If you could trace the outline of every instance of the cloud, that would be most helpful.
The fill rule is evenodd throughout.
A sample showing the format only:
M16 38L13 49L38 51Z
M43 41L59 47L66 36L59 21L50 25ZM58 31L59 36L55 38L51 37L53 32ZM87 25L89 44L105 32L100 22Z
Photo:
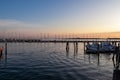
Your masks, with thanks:
M10 31L13 30L30 30L36 28L36 29L44 27L45 26L39 25L41 24L36 24L24 22L20 21L12 20L0 20L0 30Z
M64 27L53 25L47 23L43 24L32 23L26 22L15 20L5 19L7 20L0 20L0 32L13 32L28 33L56 33L62 31L62 27L63 29Z
M0 20L0 31L3 32L22 32L20 33L25 32L32 32L33 33L38 32L45 31L45 28L48 27L40 24L37 24L25 22L14 20Z
M67 27L63 27L64 25L59 24L59 25L54 22L53 24L50 24L46 22L45 24L41 24L31 23L20 21L15 20L11 20L7 19L8 20L0 20L0 32L18 32L23 33L21 32L26 33L59 33L60 31L60 33L64 32L68 32L70 30L66 28L69 28Z

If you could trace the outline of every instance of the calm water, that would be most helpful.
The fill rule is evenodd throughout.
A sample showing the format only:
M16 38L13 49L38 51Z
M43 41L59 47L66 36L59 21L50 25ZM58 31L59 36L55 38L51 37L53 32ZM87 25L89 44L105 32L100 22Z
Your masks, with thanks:
M4 51L0 61L0 80L112 80L113 74L113 69L112 54L100 54L99 56L94 54L84 54L83 45L82 43L79 43L78 48L78 52L75 52L73 47L74 47L72 43L70 44L70 48L69 52L66 52L66 44L62 43L55 43L57 44L51 43L9 43L8 44L7 56L5 56L5 51ZM4 46L4 44L0 42L0 46Z

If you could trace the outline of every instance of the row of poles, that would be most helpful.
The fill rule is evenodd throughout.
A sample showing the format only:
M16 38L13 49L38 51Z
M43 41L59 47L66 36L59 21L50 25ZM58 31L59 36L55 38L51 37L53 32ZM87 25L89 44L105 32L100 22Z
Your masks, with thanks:
M74 43L74 52L77 53L78 51L78 42L74 42L73 45ZM71 43L67 42L66 43L66 50L68 53L69 50L69 46L70 48L69 44Z
M78 42L76 40L74 43L73 41L74 47L74 52L77 53L78 51ZM113 42L110 42L108 43L115 47L119 46L120 48L120 42L115 42L117 41ZM86 45L90 44L92 42L83 42L84 46L83 44L84 54L86 51ZM69 52L69 51L70 45L69 47L70 43L68 40L66 43L66 51ZM100 48L99 44L103 43L101 42L97 42L98 46L98 54L99 52L99 48ZM94 43L93 41L92 43Z
M0 33L0 38L3 39L7 39L5 38L12 39L10 38L19 39L32 39L30 38L35 39L48 39L55 38L53 39L59 38L57 39L66 38L108 38L117 37L119 36L112 35L112 32L111 34L109 33L110 34L104 33L87 33L89 34L85 33L87 34L83 33L79 34L71 33L57 33L59 34L55 33L35 33L37 34L33 33L21 33L17 32L13 33L15 32L7 33L8 32L4 33Z
M112 58L113 64L115 69L113 72L113 80L119 80L120 79L120 76L119 75L120 75L119 65L120 65L120 52L118 52L118 54L115 53L113 53L113 58ZM75 56L75 49L77 51L78 50L78 42L74 42L73 44L74 44L74 56ZM96 57L97 57L97 64L99 66L100 65L100 54L99 53L96 54ZM69 45L70 43L68 42L66 43L66 51L68 56L68 52L69 52ZM115 44L115 46L120 47L118 46L119 42L115 42L114 44ZM89 58L89 61L90 61L90 56L91 54L88 54L89 56L88 58ZM84 43L84 48L87 43L87 42ZM89 62L90 63L90 62ZM115 63L116 62L116 63Z

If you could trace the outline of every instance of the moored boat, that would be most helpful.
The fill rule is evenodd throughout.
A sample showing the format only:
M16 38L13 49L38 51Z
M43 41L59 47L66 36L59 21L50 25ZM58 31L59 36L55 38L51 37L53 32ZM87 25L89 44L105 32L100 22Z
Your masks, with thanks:
M103 53L110 52L114 52L114 50L115 50L113 45L112 45L108 42L102 42L99 44L95 43L89 44L86 45L86 52L89 53L97 53L98 52Z

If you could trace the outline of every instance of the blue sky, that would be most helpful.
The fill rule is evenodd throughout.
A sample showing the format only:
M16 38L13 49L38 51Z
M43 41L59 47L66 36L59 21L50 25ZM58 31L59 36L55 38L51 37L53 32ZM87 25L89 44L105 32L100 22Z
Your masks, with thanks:
M0 0L0 28L2 31L11 32L19 31L20 32L43 32L52 33L50 32L57 33L77 33L96 32L107 32L118 31L120 30L119 26L120 28L120 1L118 0Z

